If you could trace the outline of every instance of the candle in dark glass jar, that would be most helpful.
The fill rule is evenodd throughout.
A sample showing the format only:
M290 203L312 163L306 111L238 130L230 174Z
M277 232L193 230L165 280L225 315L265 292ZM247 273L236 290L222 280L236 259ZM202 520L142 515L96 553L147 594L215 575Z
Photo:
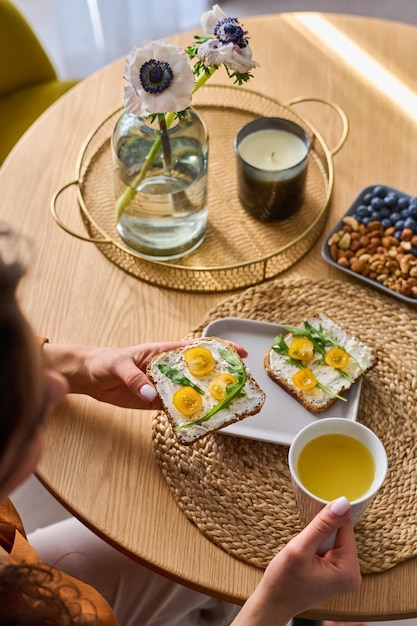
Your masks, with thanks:
M306 131L300 126L289 120L278 118L259 118L243 126L238 133L235 140L235 148L237 156L238 190L240 203L252 216L263 221L282 220L294 214L303 203L304 197L310 141Z

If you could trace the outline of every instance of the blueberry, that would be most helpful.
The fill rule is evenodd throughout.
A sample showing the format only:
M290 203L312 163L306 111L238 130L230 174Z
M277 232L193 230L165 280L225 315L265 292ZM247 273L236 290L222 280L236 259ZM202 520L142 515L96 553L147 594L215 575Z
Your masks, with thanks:
M363 217L362 220L361 220L364 225L366 225L370 223L371 219L370 217Z
M368 193L363 196L363 201L365 204L369 204L371 201L373 197L373 194L372 193Z
M399 242L401 239L402 230L396 230L394 233L394 238L396 238Z
M397 221L401 219L401 216L399 212L393 212L390 217L393 224Z
M409 206L410 201L409 197L408 197L402 196L404 197L400 197L398 201L398 207L401 209L405 208Z
M380 219L389 218L391 214L391 212L387 206L385 206L379 211Z
M357 207L356 212L355 212L358 217L363 217L368 216L370 212L369 207L363 204L362 204Z
M400 212L401 217L405 219L405 218L409 217L411 213L410 212L410 207L409 207L402 209Z
M409 216L412 217L416 219L417 217L417 203L416 205L412 204L414 205L410 205L409 210Z
M415 247L412 247L410 251L412 255L414 255L417 259L417 247L413 246Z
M383 187L379 185L374 187L372 192L375 197L383 198L386 194L386 189Z
M381 224L384 229L389 228L391 225L391 220L388 218L384 218L381 220Z
M397 196L388 194L383 200L384 204L388 207L394 207L397 203Z
M382 198L378 197L374 197L371 201L371 207L375 210L383 209L384 205Z
M396 229L397 230L401 230L404 228L405 224L405 220L401 219L398 220L397 219L393 225Z
M404 228L409 228L416 232L417 229L417 222L414 218L410 217L407 217L404 222Z

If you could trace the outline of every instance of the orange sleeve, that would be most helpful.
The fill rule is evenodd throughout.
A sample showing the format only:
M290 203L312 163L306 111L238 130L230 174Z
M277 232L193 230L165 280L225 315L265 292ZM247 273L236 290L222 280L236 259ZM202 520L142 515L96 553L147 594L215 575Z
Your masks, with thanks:
M22 521L17 511L12 502L9 498L7 498L0 502L0 522L6 523L11 525L17 529L24 537L26 537L25 532Z

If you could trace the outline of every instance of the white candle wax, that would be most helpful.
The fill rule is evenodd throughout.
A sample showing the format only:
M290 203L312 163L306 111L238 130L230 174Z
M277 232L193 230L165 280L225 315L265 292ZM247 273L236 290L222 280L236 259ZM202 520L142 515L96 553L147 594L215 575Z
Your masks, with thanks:
M298 164L307 156L308 148L301 138L290 132L278 129L266 129L253 132L242 139L238 148L241 158L250 165L259 169L269 171L278 171L288 169Z

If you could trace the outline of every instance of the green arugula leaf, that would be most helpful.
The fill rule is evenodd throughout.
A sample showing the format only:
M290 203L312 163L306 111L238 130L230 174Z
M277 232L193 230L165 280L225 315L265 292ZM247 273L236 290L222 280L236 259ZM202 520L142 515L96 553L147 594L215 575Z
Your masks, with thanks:
M355 382L353 378L346 372L343 369L339 368L333 368L336 369L340 376L344 378L350 382L352 384ZM327 365L325 362L324 358L321 358L314 362L321 364L322 365ZM352 359L351 355L349 355Z
M227 349L220 347L219 352L220 356L232 367L226 369L231 373L237 372L243 373L245 372L245 368L238 356L238 355L228 351Z
M169 366L166 364L158 364L158 367L161 372L173 381L173 382L182 386L190 386L202 395L206 395L204 391L189 379L185 376L178 370Z
M320 388L321 390L329 395L345 402L347 402L347 398L344 397L339 395L323 385L318 381L316 381L316 386Z
M323 359L324 359L326 352L326 348L332 347L345 348L334 338L332 330L324 331L321 322L317 328L305 320L303 328L297 328L289 326L284 326L285 330L290 333L294 337L305 337L312 341L314 347L314 351L320 353ZM358 361L352 354L348 353L350 358L356 363L361 373L363 373L363 369ZM352 382L354 381L345 373L341 373L344 371L336 367L342 376L343 376Z
M294 359L289 356L289 347L286 342L282 334L274 338L272 346L272 349L279 354L286 357L285 361L290 364L296 367L300 367L300 361Z

